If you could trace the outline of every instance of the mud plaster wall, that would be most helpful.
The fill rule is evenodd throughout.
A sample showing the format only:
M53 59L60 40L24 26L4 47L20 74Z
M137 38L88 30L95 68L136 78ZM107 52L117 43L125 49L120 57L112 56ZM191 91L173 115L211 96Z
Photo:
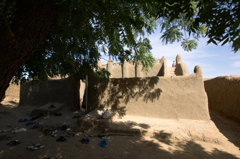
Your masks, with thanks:
M205 89L208 95L209 109L215 110L222 113L224 115L240 123L240 76L222 76L212 79L208 79L204 81Z
M188 69L186 65L184 64L186 63L182 63L182 62L178 64L176 64L176 68L175 72L177 76L188 75L189 73L188 74Z
M155 60L155 64L153 68L149 68L149 72L146 72L142 71L142 66L141 64L136 67L135 66L133 63L134 62L129 62L125 61L122 66L120 62L112 62L112 60L110 57L107 64L103 64L99 63L99 66L108 70L111 74L110 78L121 78L138 77L148 77L157 76L161 74L159 73L162 66L162 64L161 59L157 59Z
M143 66L142 64L137 65L130 61L124 61L122 65L120 62L116 62L114 63L110 56L107 64L101 64L101 63L100 59L98 62L98 66L101 68L104 68L108 70L111 73L110 78L120 78L139 77L144 77L163 76L172 76L167 65L167 61L165 57L164 56L160 59L156 59L154 64L153 68L149 68L149 72L145 72L142 70ZM175 68L174 73L175 75L180 76L189 75L188 69L186 65L182 62L181 57L178 53L177 55L176 58L176 64L175 62L176 68L174 67Z
M13 99L16 99L14 98L19 99L20 95L20 85L10 83L8 88L5 93L6 98L5 96L6 99L8 97Z
M65 78L67 79L62 79L50 80L49 79L47 83L42 83L35 85L31 85L30 83L22 84L20 88L20 101L19 106L25 105L36 106L41 106L51 102L56 103L62 103L72 108L77 107L78 109L80 105L79 98L79 94L80 84L79 82L75 82L74 80L70 78Z
M176 68L175 73L177 76L188 75L189 74L187 66L186 67L185 63L182 62L181 57L179 54L176 56Z
M128 74L129 72L128 77L135 77L135 65L131 62L129 62L128 65ZM112 77L110 78L114 78L116 77Z
M79 89L80 95L80 100L83 101L85 89L86 88L86 84L85 81L80 80L80 91Z
M120 63L120 62L116 63L113 63L112 65L111 72L110 70L111 76L112 76L116 78L122 78L122 67Z
M155 66L154 64L153 68L149 68L149 72L146 73L142 72L142 77L149 77L156 76L160 76L160 73L159 73L162 66L163 65L160 59L156 59L158 60L155 60ZM162 75L163 77L163 74Z
M208 105L207 96L205 91L202 77L195 74L185 76L173 77L157 77L135 78L112 79L107 83L97 83L93 77L89 77L88 100L88 106L90 111L97 107L106 108L110 107L112 109L117 110L118 114L121 116L129 115L134 116L140 116L157 118L172 119L176 119L180 118L185 119L208 120L210 119L208 109Z

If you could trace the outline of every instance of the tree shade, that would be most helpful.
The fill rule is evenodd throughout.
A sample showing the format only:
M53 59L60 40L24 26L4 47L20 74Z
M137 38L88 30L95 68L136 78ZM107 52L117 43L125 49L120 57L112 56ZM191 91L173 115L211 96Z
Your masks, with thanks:
M0 98L1 100L9 83L15 74L16 80L22 79L27 71L31 78L38 80L45 80L49 77L57 74L66 75L71 75L78 79L82 79L87 74L93 73L103 79L108 77L109 73L97 67L97 62L100 57L100 52L105 53L113 58L121 61L128 60L132 60L143 63L148 68L153 60L149 51L151 48L148 41L145 36L145 33L151 34L154 31L155 23L159 18L167 18L170 24L183 16L186 22L192 22L188 27L187 32L197 34L204 24L208 29L205 34L209 39L209 43L220 43L224 44L228 42L232 43L232 47L235 52L239 50L240 45L239 30L239 19L240 15L239 2L236 0L198 0L200 1L188 0L177 1L171 0L166 1L160 0L86 0L55 0L51 1L47 0L40 0L36 1L30 0L1 0L0 5L0 66L1 70L0 75ZM196 43L190 40L184 42L185 49L196 48Z

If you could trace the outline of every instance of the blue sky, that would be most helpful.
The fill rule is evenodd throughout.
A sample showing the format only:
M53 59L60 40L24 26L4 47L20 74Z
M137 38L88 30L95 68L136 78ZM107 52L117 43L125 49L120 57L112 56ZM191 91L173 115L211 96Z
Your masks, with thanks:
M152 52L155 59L161 59L163 55L167 60L168 67L171 67L172 63L175 59L177 54L181 54L182 62L184 62L188 68L190 74L192 74L195 66L199 64L202 69L204 78L213 78L218 76L235 75L240 75L240 52L234 53L231 48L230 44L226 44L223 46L217 46L213 44L207 44L207 38L202 38L198 41L198 45L197 49L190 52L184 51L180 43L175 42L174 44L163 45L160 39L161 34L158 28L153 35L152 33L148 38L150 39L152 47ZM108 61L101 60L104 65ZM104 57L107 58L109 57Z

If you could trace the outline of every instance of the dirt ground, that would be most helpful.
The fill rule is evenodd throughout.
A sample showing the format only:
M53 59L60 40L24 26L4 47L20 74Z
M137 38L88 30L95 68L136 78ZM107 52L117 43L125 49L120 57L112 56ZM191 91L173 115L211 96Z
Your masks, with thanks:
M57 134L57 137L53 137L35 129L31 129L32 126L26 126L26 123L17 121L20 119L28 118L30 113L36 107L26 106L17 107L18 100L10 99L14 102L2 102L3 105L0 106L0 130L17 127L25 129L23 130L25 131L16 133L8 132L0 133L0 158L7 159L23 158L36 159L53 156L57 159L62 158L75 159L79 159L83 158L87 159L104 158L120 159L124 158L136 158L140 159L151 158L210 158L224 159L240 158L240 124L231 121L214 112L210 112L211 118L220 132L229 140L227 140L218 144L208 142L193 140L178 140L167 142L156 137L133 135L135 136L111 136L111 139L107 141L106 147L100 147L98 144L102 139L98 137L89 137L90 142L87 144L83 144L79 141L84 137L82 130L76 128L77 119L72 119L73 116L83 114L80 112L74 112L67 109L61 109L62 116L52 116L48 119L42 119L38 121L46 127L60 127L64 124L69 125L72 130L76 134L75 137L66 137L66 141L62 142L57 142L56 140L59 136L64 135L60 130ZM45 148L33 151L26 148L29 146L40 142L41 145L45 145ZM21 144L11 147L6 144L14 140L18 140L22 142ZM96 130L91 132L94 136L100 132Z

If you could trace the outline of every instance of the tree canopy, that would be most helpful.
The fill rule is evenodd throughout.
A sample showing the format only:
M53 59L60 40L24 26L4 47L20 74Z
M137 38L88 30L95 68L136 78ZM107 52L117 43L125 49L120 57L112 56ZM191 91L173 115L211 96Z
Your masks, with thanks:
M181 41L182 42L181 45L185 51L191 51L194 49L196 49L198 44L197 41L199 38L207 36L206 35L207 29L206 24L200 24L200 25L191 35L192 28L197 17L197 3L195 3L193 2L194 11L195 15L187 19L186 16L186 14L179 14L178 18L172 19L169 17L165 17L161 18L160 23L161 28L161 32L164 32L162 36L161 35L162 42L166 44L175 42L175 41L179 42Z
M149 40L144 37L145 33L151 34L154 30L156 18L155 18L148 12L147 8L152 7L155 2L145 3L143 2L137 3L126 1L104 1L100 0L86 1L76 1L68 0L59 5L59 9L61 12L57 18L56 23L52 28L49 34L39 50L27 61L24 64L18 71L16 75L16 79L24 79L24 73L28 73L32 79L46 80L48 76L59 75L72 75L79 79L83 79L86 74L93 72L94 69L101 72L102 78L109 74L105 71L98 69L97 64L100 57L100 52L108 55L122 62L125 60L136 60L142 62L145 67L151 66L154 60L149 51L151 48ZM138 36L142 36L139 40Z
M231 43L234 51L237 52L240 47L239 27L240 15L239 0L183 0L179 1L171 0L106 0L52 0L54 1L40 0L36 1L30 0L1 0L0 5L0 66L3 71L0 74L0 98L1 98L13 76L16 75L16 79L23 79L25 73L29 74L31 78L38 80L46 80L49 76L58 75L72 75L77 79L84 78L85 75L94 72L103 78L110 74L104 70L97 68L97 62L100 57L101 53L105 53L113 58L121 61L126 60L133 60L137 62L141 62L146 67L151 66L152 57L150 53L151 48L150 42L144 35L153 33L156 21L166 30L162 37L167 42L171 42L175 40L183 40L182 45L186 51L196 48L196 42L192 41L188 38L183 39L183 36L179 29L183 29L186 33L195 36L196 39L203 35L209 38L208 43L221 44ZM166 21L161 22L162 18Z

